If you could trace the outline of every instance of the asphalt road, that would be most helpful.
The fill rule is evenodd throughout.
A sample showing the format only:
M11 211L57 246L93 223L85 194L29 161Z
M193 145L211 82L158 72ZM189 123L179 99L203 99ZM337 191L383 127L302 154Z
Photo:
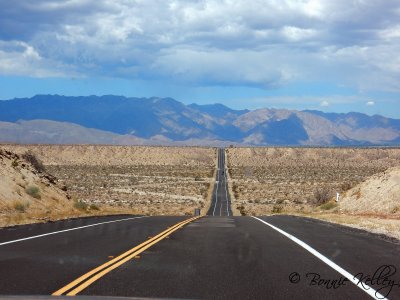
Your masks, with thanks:
M224 149L220 148L218 151L218 167L217 171L216 180L213 191L211 203L209 210L208 209L207 215L212 216L232 216L231 203L227 185L227 179L225 161L225 154Z
M45 224L38 224L0 229L0 294L36 294L49 295L59 288L91 269L109 260L111 256L115 256L125 251L155 235L170 226L185 219L185 217L139 217L116 216L64 221ZM132 219L73 230L7 244L2 243L28 237L111 221L119 220L128 218Z
M85 288L77 295L92 295L161 298L225 299L371 299L362 287L347 281L335 288L324 285L312 285L314 276L327 280L345 280L341 274L326 263L278 231L252 217L217 217L207 216L189 223L153 245L136 257L125 262ZM24 226L0 230L0 294L49 295L89 271L161 232L184 220L184 217L124 217L117 217L77 220L41 225ZM360 231L309 219L285 216L273 216L260 218L296 237L353 275L361 273L372 276L380 266L389 265L400 268L399 245ZM400 287L395 285L390 292L387 288L380 292L389 292L388 299L400 299ZM62 232L5 244L5 242L56 231ZM376 290L386 285L382 281L368 284ZM290 277L301 280L297 283L291 283L288 277L295 272L300 276ZM386 278L400 283L399 273ZM98 223L102 224L69 231L61 231L79 227L93 225Z

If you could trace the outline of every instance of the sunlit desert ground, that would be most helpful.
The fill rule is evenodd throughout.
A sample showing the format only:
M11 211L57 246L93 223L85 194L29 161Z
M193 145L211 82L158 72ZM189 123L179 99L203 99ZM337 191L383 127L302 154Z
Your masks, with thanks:
M364 149L342 148L227 148L228 162L232 188L238 204L243 205L246 212L259 214L272 212L274 205L279 204L286 206L294 206L299 209L316 203L315 195L319 190L323 189L332 196L336 195L336 192L343 193L374 174L381 172L391 167L400 165L400 149Z
M29 150L37 156L43 163L47 171L58 179L58 183L65 188L73 199L87 204L100 210L111 207L120 208L128 213L155 215L176 215L193 214L195 208L201 208L203 212L207 206L211 192L216 160L216 151L212 148L188 147L103 146L69 145L32 145L28 146L7 146L6 148L17 153L23 153Z
M153 215L190 215L199 207L204 215L209 207L215 178L217 154L216 148L196 147L103 146L85 145L1 145L2 180L0 186L0 226L81 216L116 214L123 213ZM282 148L270 147L256 148L230 147L225 149L227 159L229 190L232 202L232 209L235 215L292 214L313 217L385 234L400 239L400 148ZM44 164L45 172L39 172L22 157L28 152L34 154ZM39 195L30 194L32 187L37 187ZM340 196L339 202L335 202L337 192Z
M231 178L230 183L235 204L242 215L295 214L314 217L386 234L400 238L400 148L394 148L238 148L226 148L229 173ZM340 195L339 202L336 202L336 192Z

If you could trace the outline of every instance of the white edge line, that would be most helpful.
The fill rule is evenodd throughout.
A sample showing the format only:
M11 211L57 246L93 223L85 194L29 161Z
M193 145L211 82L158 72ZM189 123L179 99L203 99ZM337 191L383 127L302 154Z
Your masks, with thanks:
M219 181L218 182L216 185L215 196L215 203L213 212L213 216L215 215L215 211L218 200L218 197L217 197Z
M226 181L225 164L225 154L222 148L221 150L221 154L223 158L222 161L222 168L224 176L223 177L224 182L225 186L225 191L226 189ZM226 198L226 204L227 216L229 216L228 209L227 196ZM221 205L220 210L220 214L222 217L222 202Z
M221 168L223 171L223 162L222 149L220 149L221 164ZM220 209L220 215L218 216L222 216L222 203L223 205L222 200L221 198ZM223 176L221 180L223 180L224 177ZM222 189L222 186L221 187Z
M226 178L226 174L225 177L225 183L226 199L226 204L227 202L226 206L227 216L229 216L229 202L227 192L227 187Z
M223 173L223 158L222 149L220 149L221 165L221 169ZM222 216L222 203L223 205L222 200L221 198L220 211L220 216ZM223 180L223 179L224 178L220 179ZM221 187L222 189L222 186Z
M225 183L226 199L227 205L226 203L227 216L229 216L229 202L227 190L227 178L225 166L225 152L224 155L224 173Z
M372 298L381 300L384 299L388 300L388 299L375 290L369 286L363 283L363 287L357 284L360 282L351 274L335 263L313 248L307 244L300 240L294 236L265 221L259 218L253 216L251 217L267 225L273 229L277 231L293 241L318 258L324 262L336 271L345 277L359 288L371 296Z
M223 204L221 199L220 210L220 215L218 216L222 216L222 204Z
M220 152L221 150L221 167L223 174L224 172L223 181L225 177L224 168L224 158L223 151L221 148ZM220 216L222 216L222 201L221 199L220 212Z
M148 216L141 216L139 217L135 217L122 219L104 222L87 225L73 228L57 231L52 232L38 235L33 236L5 242L0 243L0 246L14 243L32 239L38 238L42 237L56 234L70 231L96 226L104 224L118 222L135 219L147 217Z
M213 216L215 216L215 211L217 203L218 197L217 199L217 194L219 181L219 177L220 161L220 151L218 151L218 161L217 166L218 164L217 176L217 180L215 194L215 202L213 212Z

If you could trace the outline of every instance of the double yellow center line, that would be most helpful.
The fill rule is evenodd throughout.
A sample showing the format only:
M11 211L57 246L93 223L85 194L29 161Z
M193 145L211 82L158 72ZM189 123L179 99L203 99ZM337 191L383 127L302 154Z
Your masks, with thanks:
M178 223L164 231L133 248L125 252L111 260L90 271L53 293L52 296L60 296L64 294L68 296L74 296L105 275L126 262L130 260L155 244L168 236L175 231L187 224L201 217L193 217Z

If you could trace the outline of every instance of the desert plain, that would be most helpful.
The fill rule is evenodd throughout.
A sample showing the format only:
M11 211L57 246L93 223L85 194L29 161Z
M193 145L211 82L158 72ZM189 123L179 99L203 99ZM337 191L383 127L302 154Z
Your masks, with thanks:
M209 208L217 162L217 148L204 147L118 146L84 145L1 145L2 181L0 188L0 225L4 226L82 216L114 214L177 215L191 215L197 207L204 214ZM372 231L400 239L400 148L360 148L226 147L225 151L230 195L234 215L293 214L322 219ZM43 165L45 171L39 172L24 159L25 153L32 153ZM40 196L30 194L33 186L38 188ZM339 193L339 201L335 200Z

